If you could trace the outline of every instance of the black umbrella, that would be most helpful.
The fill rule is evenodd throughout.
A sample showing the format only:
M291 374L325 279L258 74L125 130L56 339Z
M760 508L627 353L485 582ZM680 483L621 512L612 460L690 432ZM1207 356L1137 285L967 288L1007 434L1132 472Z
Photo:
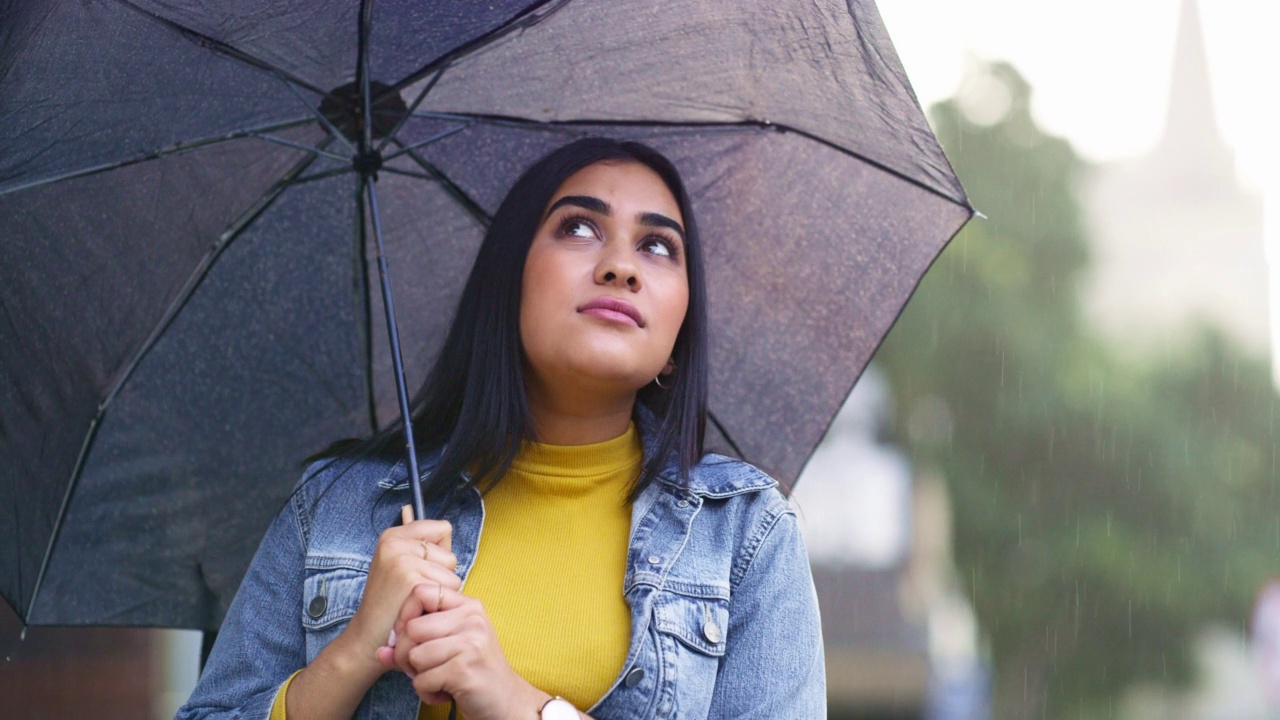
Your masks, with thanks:
M871 2L524 2L324 1L0 0L0 590L28 624L108 624L216 629L264 528L299 476L299 460L334 438L363 435L398 418L397 395L376 266L381 239L392 261L408 385L421 383L490 213L517 174L537 156L579 135L600 134L643 140L671 156L687 180L707 250L713 335L711 441L791 482L930 262L972 212L922 115Z

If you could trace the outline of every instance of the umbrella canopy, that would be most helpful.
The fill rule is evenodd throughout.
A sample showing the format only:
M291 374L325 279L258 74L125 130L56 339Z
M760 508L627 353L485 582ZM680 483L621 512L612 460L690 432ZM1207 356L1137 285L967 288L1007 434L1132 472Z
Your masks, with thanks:
M644 141L671 157L686 179L705 245L712 333L710 445L743 456L787 482L794 479L919 278L972 211L921 113L872 3L780 3L771 1L563 2L286 1L0 0L0 520L0 592L29 624L106 624L216 629L266 525L292 489L303 457L338 437L362 436L397 419L397 398L376 270L373 225L359 177L376 165L378 217L391 261L408 384L419 384L444 333L489 216L519 172L540 155L580 135L600 134Z

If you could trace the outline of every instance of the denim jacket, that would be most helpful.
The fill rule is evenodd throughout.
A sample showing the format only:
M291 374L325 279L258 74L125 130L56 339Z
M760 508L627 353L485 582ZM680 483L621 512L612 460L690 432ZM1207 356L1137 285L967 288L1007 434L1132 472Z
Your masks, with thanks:
M699 718L825 719L824 659L816 595L795 515L771 478L746 463L709 454L691 471L687 487L677 483L673 466L648 486L633 505L628 557L623 590L631 611L631 638L626 661L610 690L587 713L598 719ZM394 524L410 496L404 464L371 459L351 465L339 459L323 469L313 466L268 531L235 597L198 685L176 718L267 718L277 689L290 674L306 665L344 629L358 607L379 531ZM388 671L368 691L354 717L415 719L419 701L406 675ZM472 489L442 515L453 524L453 548L463 582L474 563L484 517L483 498ZM422 455L423 473L433 468L439 452ZM429 517L442 510L439 502L428 505Z

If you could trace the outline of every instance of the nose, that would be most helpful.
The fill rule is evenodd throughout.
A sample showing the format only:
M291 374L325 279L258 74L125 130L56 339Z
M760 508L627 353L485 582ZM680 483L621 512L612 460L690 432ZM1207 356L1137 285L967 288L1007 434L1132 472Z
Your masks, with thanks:
M640 271L633 258L625 251L608 251L601 259L596 268L595 279L598 284L625 287L632 291L637 291L643 286Z

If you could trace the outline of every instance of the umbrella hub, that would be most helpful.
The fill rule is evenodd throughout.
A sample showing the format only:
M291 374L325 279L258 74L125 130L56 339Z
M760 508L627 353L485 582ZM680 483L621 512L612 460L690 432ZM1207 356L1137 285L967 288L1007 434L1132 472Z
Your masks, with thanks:
M357 84L353 82L338 87L331 91L322 99L319 110L329 122L347 138L358 145L363 141L365 123L364 112L364 99ZM391 132L408 113L408 108L398 92L386 84L370 81L370 106L372 139L381 139Z
M384 160L382 154L375 149L372 149L361 152L352 158L352 165L356 172L363 176L369 176L376 175L377 171L382 167Z

